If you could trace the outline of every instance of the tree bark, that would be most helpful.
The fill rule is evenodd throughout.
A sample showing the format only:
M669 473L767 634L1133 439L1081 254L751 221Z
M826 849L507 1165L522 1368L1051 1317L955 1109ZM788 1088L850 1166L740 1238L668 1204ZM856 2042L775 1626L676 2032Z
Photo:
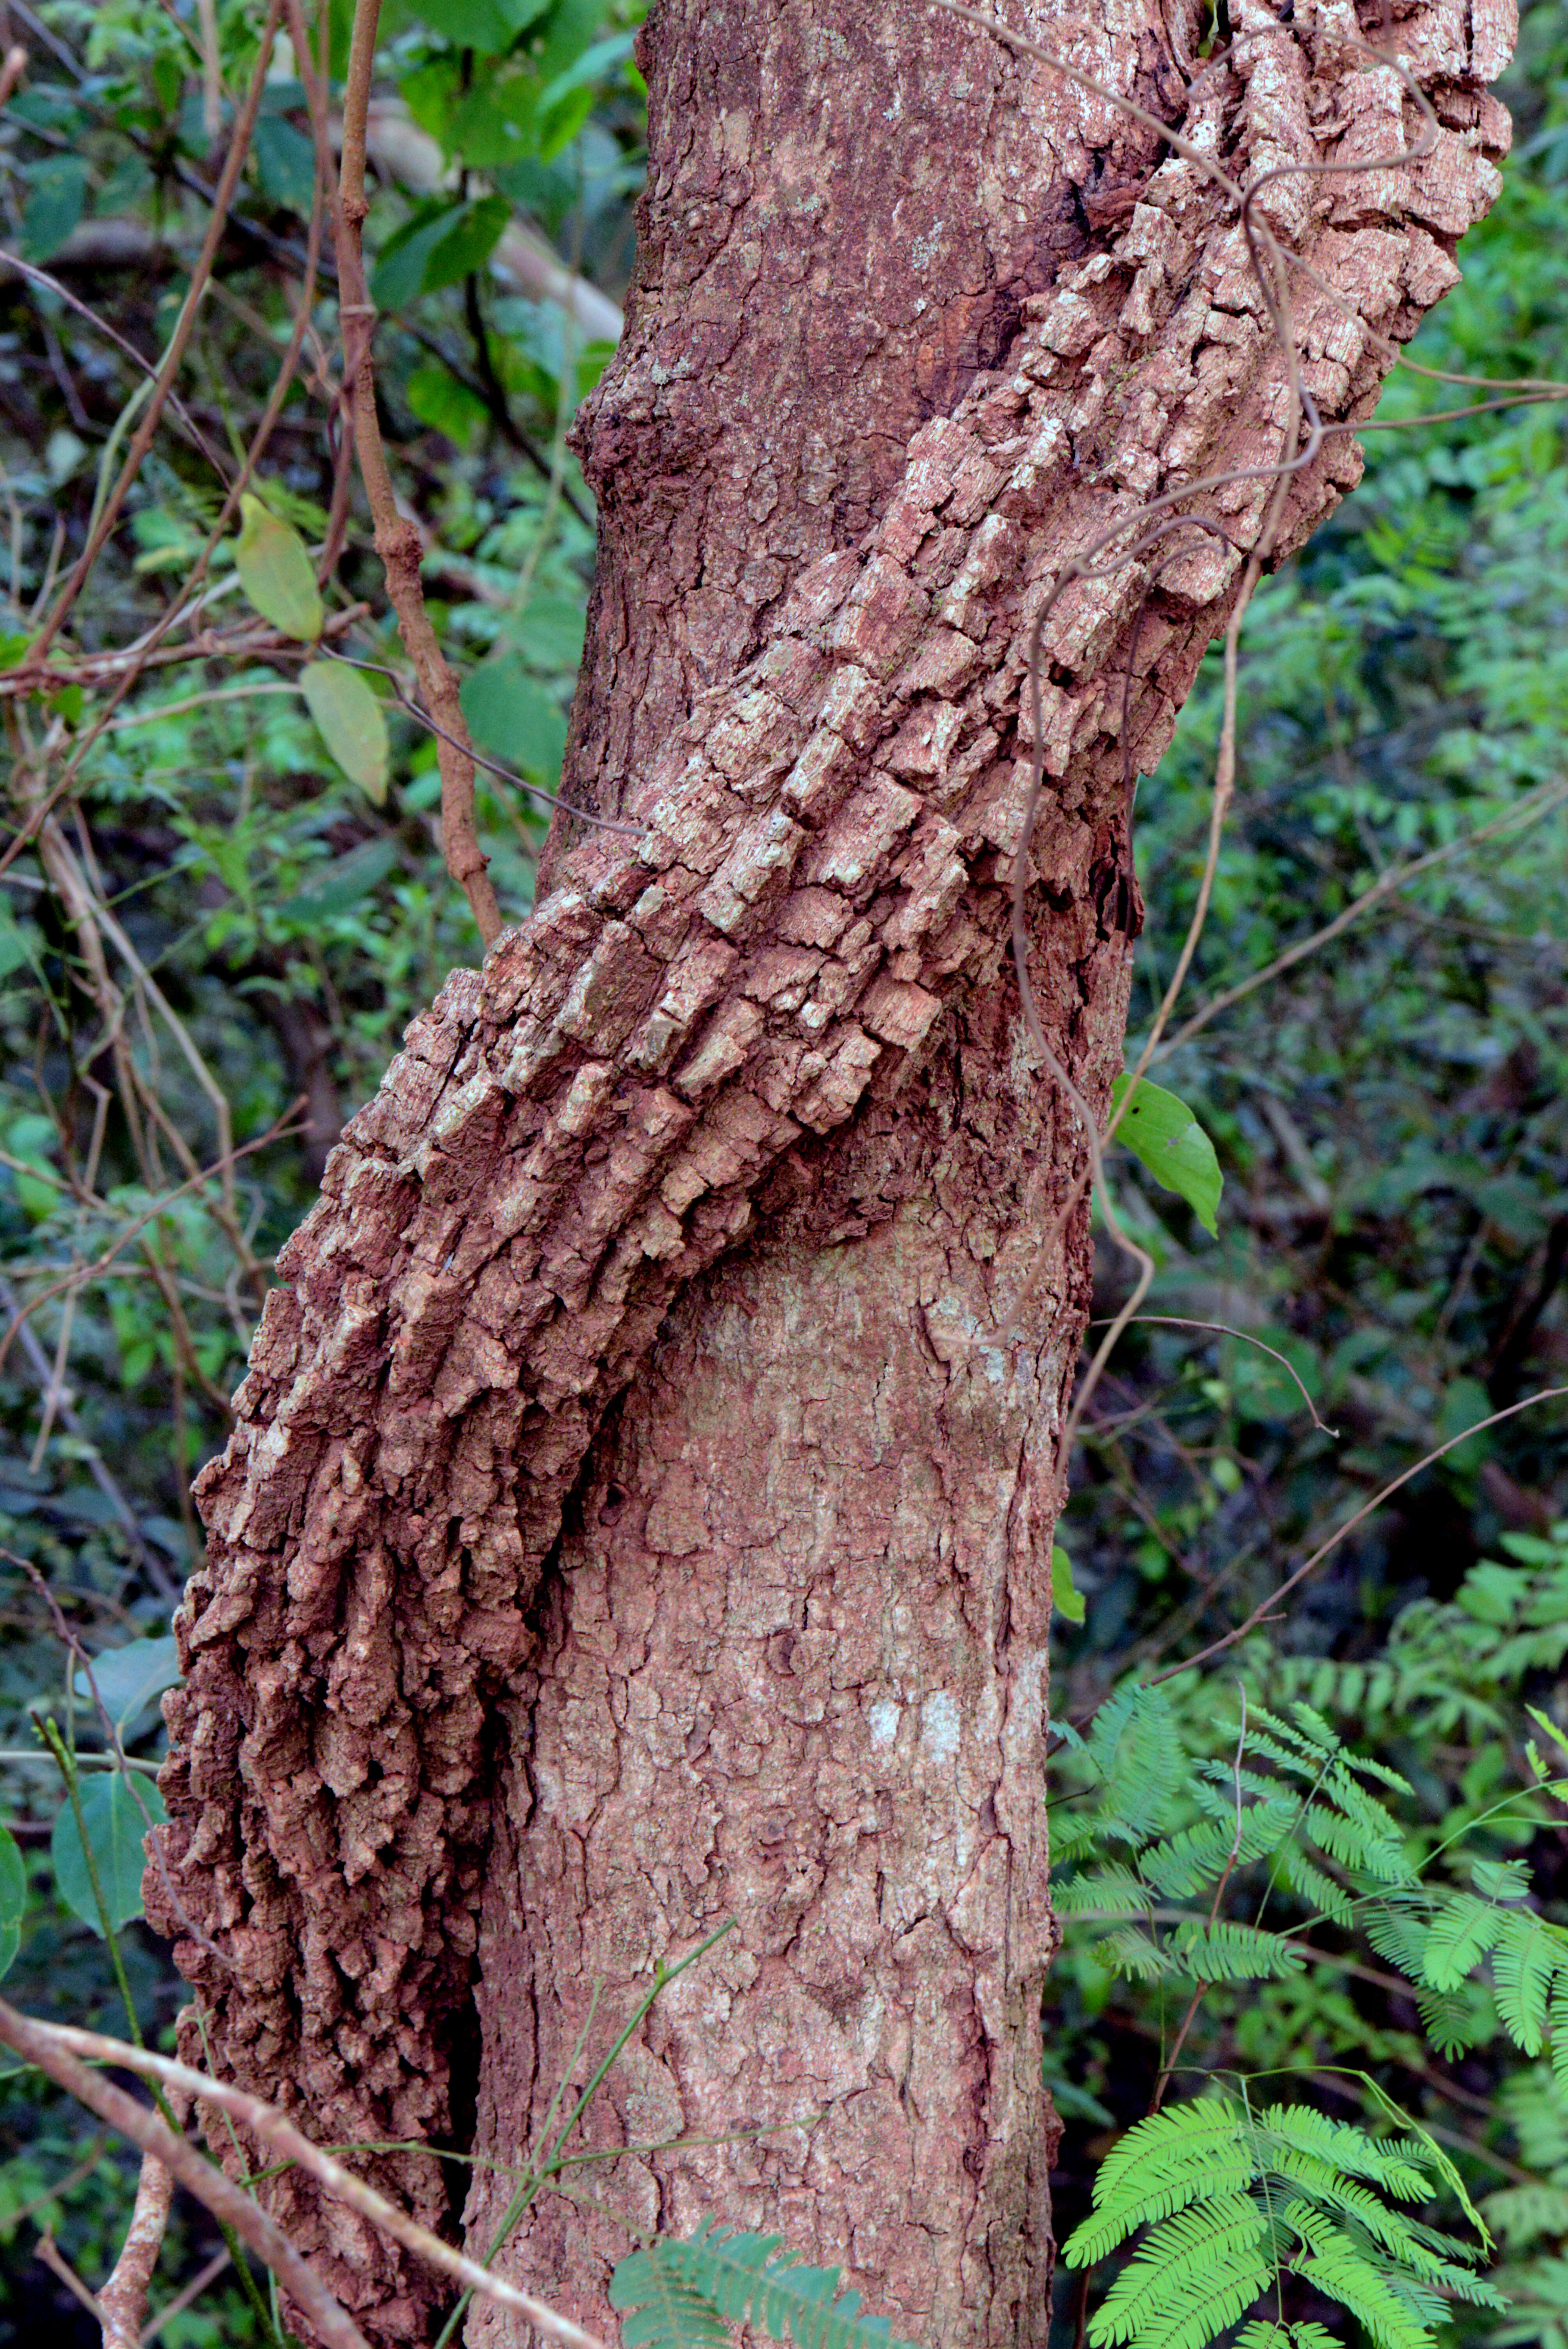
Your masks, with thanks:
M727 1918L735 1930L659 2002L589 2116L593 2147L747 2132L728 2146L622 2158L577 2202L546 2196L506 2256L521 2280L595 2324L626 2230L709 2217L779 2227L927 2340L1043 2344L1050 2251L1037 1993L1051 1946L1043 1795L1046 1650L1059 1429L1088 1299L1079 1127L1027 1046L1004 939L1030 770L1023 684L1029 629L1070 554L1179 481L1278 460L1287 380L1228 196L1148 128L944 14L852 0L665 0L644 36L652 164L624 344L581 428L602 553L567 772L569 795L641 834L559 833L535 918L449 984L328 1164L322 1201L281 1258L227 1453L200 1481L211 1548L178 1619L188 1682L170 1700L170 1826L148 1896L192 1983L212 2060L332 2141L448 2138L509 2163L532 2147L600 1984L585 2064L649 1976ZM1240 554L1204 540L1150 582L1148 562L1063 595L1045 631L1044 803L1032 845L1033 983L1050 1047L1098 1114L1119 1063L1129 964L1125 766L1149 773L1238 584ZM1397 340L1455 278L1451 245L1491 198L1508 122L1482 87L1508 55L1510 0L1441 0L1400 17L1399 40L1446 124L1429 161L1357 178L1276 180L1267 217L1342 298L1295 283L1302 377L1329 420L1366 414ZM1229 57L1197 69L1198 7L1102 0L1068 24L1041 0L1015 19L1247 180L1276 166L1377 155L1418 128L1395 76L1368 61L1346 0L1233 0ZM290 2177L269 2189L278 2214L381 2340L428 2339L440 2294L397 2253ZM1298 544L1359 470L1345 436L1292 479L1281 548ZM437 2164L417 2152L366 2161L428 2221L448 2212ZM1270 494L1263 477L1193 498L1244 549ZM464 2222L483 2251L508 2189L479 2169ZM469 2318L473 2343L511 2338L490 2310Z

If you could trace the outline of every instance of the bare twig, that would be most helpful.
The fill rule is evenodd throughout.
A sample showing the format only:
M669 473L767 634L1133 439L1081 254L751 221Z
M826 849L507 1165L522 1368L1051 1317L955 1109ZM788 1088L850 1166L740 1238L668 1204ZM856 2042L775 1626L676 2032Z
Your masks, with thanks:
M329 2349L370 2349L362 2332L267 2212L156 2115L81 2061L67 2042L96 2035L65 2033L26 2016L0 1999L0 2041L46 2075L89 2110L160 2162L268 2267L304 2313ZM110 2061L145 2063L142 2054L119 2042L103 2041L88 2052L109 2051Z
M143 2156L132 2215L119 2259L98 2295L103 2323L103 2349L136 2349L147 2321L149 2291L168 2222L174 2183L171 2171L150 2151ZM183 2099L173 2100L177 2118L184 2125Z
M1264 1621L1274 1619L1281 1602L1310 1575L1355 1528L1407 1484L1458 1445L1536 1405L1568 1395L1568 1385L1544 1389L1471 1424L1430 1451L1383 1487L1340 1525L1267 1599L1259 1604L1243 1622L1191 1657L1153 1676L1148 1685L1153 1685L1202 1665L1239 1642Z
M173 2060L91 2032L31 2023L26 2027L57 2049L135 2071L205 2103L215 2104L278 2155L305 2170L333 2195L467 2288L489 2297L568 2349L605 2349L597 2337L539 2300L521 2291L448 2245L307 2139L277 2109L254 2096ZM0 2002L0 2037L13 2013Z
M487 948L500 933L503 920L478 838L474 812L474 768L456 679L440 649L426 609L419 576L421 549L418 527L398 512L376 410L372 349L376 311L368 297L361 236L368 205L365 189L366 119L380 0L356 0L343 115L343 144L336 202L340 313L345 333L345 375L350 388L355 443L374 523L374 542L384 566L389 595L427 706L436 725L441 785L442 847L448 871L464 891Z
M35 2246L36 2256L49 2269L85 2309L96 2319L102 2323L103 2313L97 2298L59 2251L51 2233L46 2230L40 2234Z

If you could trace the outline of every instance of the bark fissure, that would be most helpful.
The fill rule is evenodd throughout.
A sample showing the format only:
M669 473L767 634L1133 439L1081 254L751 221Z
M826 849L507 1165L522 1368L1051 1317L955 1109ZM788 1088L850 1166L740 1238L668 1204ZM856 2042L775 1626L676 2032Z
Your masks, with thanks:
M178 1618L187 1683L171 1697L166 1865L184 1911L229 1962L180 1938L218 2065L335 2140L439 2137L449 2124L452 2023L480 1984L479 2143L506 2160L529 2142L597 1975L623 1986L742 1906L742 1930L655 2011L594 2126L645 2137L639 2113L715 2132L758 2120L760 2151L624 2166L617 2190L640 2223L733 2205L816 2237L836 2202L842 2253L892 2306L956 2339L1034 2340L1047 2271L1037 1987L1052 1944L1040 1767L1057 1433L1088 1303L1083 1216L1036 1260L1082 1165L1082 1134L1031 1064L1006 959L1007 886L1030 779L1021 688L1031 625L1069 555L1181 478L1274 460L1286 387L1232 210L1191 162L951 18L808 0L667 0L645 36L653 164L625 344L581 427L602 513L602 559L564 792L645 836L559 842L535 917L447 986L328 1163L320 1203L282 1255L226 1453L200 1480L210 1550ZM1032 981L1053 1050L1097 1110L1119 1063L1129 938L1103 912L1105 870L1125 864L1123 698L1135 771L1150 771L1236 584L1237 556L1209 542L1171 562L1140 624L1148 564L1068 589L1047 625ZM1432 0L1398 30L1448 128L1413 171L1280 186L1270 216L1349 305L1300 293L1302 375L1326 418L1365 414L1396 339L1454 279L1451 243L1491 198L1507 120L1481 88L1507 56L1506 1ZM1403 119L1398 84L1368 67L1346 0L1298 0L1292 22L1238 0L1233 56L1186 91L1185 130L1243 172L1382 150ZM366 2324L386 2340L422 2337L432 2292L395 2250L286 2177L273 2200ZM1180 78L1160 26L1109 3L1076 37L1101 79L1176 110ZM521 2256L569 2304L596 2310L614 2230L570 2206L541 2206ZM1357 473L1347 439L1292 482L1284 543L1298 543ZM445 2218L438 2166L411 2154L372 2165L422 2220ZM779 2138L789 2069L770 2007L823 2108L814 2131ZM1200 502L1244 546L1269 492L1249 481ZM468 2218L478 2242L506 2191L479 2185ZM156 1872L149 1913L182 1933Z

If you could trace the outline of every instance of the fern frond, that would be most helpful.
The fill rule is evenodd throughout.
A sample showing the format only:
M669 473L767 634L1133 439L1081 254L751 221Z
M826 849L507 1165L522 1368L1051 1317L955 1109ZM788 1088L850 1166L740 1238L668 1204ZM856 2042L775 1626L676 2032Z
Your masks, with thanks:
M1563 1952L1532 1913L1514 1911L1505 1915L1493 1954L1492 1972L1498 2013L1505 2029L1524 2054L1532 2058L1540 2054L1545 2039L1549 1993L1563 1961Z
M634 2349L707 2349L708 2343L726 2339L725 2323L748 2323L764 2328L776 2342L790 2336L799 2349L912 2349L910 2344L893 2342L887 2318L861 2314L859 2292L838 2293L841 2270L809 2266L776 2235L728 2233L709 2225L690 2240L663 2237L619 2265L612 2277L611 2301L618 2308L641 2305L622 2336ZM653 2328L659 2309L667 2308L677 2325L696 2322L699 2330L663 2332ZM697 2307L720 2323L717 2333L704 2329Z

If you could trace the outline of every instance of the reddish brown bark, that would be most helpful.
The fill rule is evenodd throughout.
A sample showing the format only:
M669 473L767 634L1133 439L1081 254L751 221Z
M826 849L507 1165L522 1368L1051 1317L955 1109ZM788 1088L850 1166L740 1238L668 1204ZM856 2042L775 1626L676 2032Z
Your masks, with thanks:
M584 461L602 500L602 560L567 780L577 797L647 831L558 843L535 919L450 983L328 1165L322 1203L285 1252L226 1455L201 1480L211 1552L181 1614L189 1683L172 1701L168 1869L192 1923L179 1944L219 2064L337 2142L446 2131L477 1960L478 2152L511 2161L532 2139L599 1977L604 2031L647 1974L727 1916L737 1930L656 2009L592 2121L595 2143L751 2129L744 2145L618 2163L596 2190L623 2219L778 2223L934 2340L1035 2342L1050 2256L1037 1998L1050 1944L1041 1767L1056 1434L1087 1308L1085 1218L1047 1244L1081 1163L1082 1135L1024 1043L1003 934L1029 771L1019 706L1028 627L1070 554L1174 481L1277 458L1285 383L1228 199L1150 133L948 16L864 0L666 0L645 37L653 168L624 347L584 426ZM1507 55L1506 0L1442 1L1402 18L1399 36L1449 127L1415 171L1275 185L1270 217L1346 300L1297 287L1304 375L1327 418L1365 413L1387 361L1366 328L1402 337L1455 275L1449 248L1490 198L1507 122L1480 88ZM1116 923L1123 854L1122 680L1142 572L1067 593L1046 630L1045 804L1034 844L1035 984L1051 1045L1098 1110L1119 1062L1129 943ZM1345 0L1235 1L1232 58L1185 88L1198 18L1138 5L1072 19L1073 60L1220 154L1232 172L1379 152L1401 135L1398 83L1366 59ZM1131 761L1150 772L1236 583L1237 558L1209 543L1164 572L1137 637ZM423 2338L437 2294L392 2251L285 2178L275 2205L383 2339ZM624 2227L548 2199L511 2252L520 2278L594 2321ZM1297 543L1357 472L1342 439L1292 483L1284 542ZM434 2163L401 2155L378 2170L426 2218L444 2208ZM1249 544L1268 490L1256 481L1196 501ZM479 2173L466 2222L481 2247L505 2194Z

